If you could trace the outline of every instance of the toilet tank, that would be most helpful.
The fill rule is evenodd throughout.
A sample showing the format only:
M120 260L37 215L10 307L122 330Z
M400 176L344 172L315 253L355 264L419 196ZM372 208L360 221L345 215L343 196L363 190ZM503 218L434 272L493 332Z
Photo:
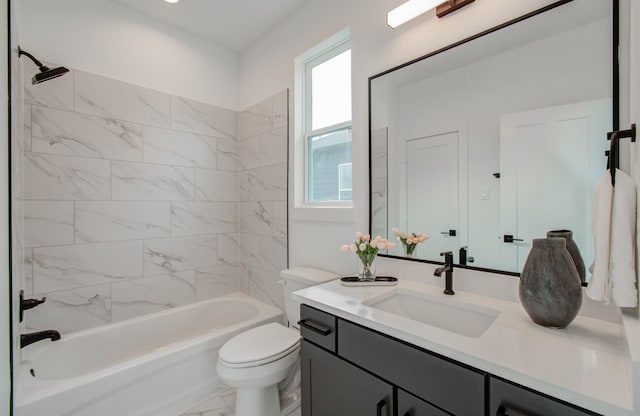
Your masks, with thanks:
M288 269L281 271L282 282L286 316L290 326L298 328L297 322L300 320L300 302L293 300L291 294L298 290L317 285L340 278L340 275L319 269L304 267L297 267Z

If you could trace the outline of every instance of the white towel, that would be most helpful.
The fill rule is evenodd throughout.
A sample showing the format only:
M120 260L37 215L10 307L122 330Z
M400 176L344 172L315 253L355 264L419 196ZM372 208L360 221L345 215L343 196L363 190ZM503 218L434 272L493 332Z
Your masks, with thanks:
M615 189L611 184L611 177L608 171L597 183L594 194L593 219L593 227L595 250L595 256L594 261L589 270L592 274L586 292L589 297L597 301L603 301L606 305L612 300L618 307L635 307L638 303L638 294L636 284L635 261L636 198L636 189L631 178L624 171L616 170L616 182Z

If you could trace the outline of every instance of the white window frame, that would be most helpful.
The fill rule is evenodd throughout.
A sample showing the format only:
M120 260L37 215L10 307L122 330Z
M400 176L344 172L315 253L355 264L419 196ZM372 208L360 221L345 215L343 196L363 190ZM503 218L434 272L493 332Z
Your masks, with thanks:
M343 221L348 222L353 220L353 201L325 201L311 202L307 200L308 169L307 169L308 151L307 147L308 137L352 126L352 120L312 131L307 131L306 125L311 121L311 96L305 92L310 91L310 72L312 67L328 60L351 48L350 35L350 29L346 28L338 33L299 56L295 61L295 85L294 94L295 100L294 123L293 166L293 208L292 215L294 219L309 220Z

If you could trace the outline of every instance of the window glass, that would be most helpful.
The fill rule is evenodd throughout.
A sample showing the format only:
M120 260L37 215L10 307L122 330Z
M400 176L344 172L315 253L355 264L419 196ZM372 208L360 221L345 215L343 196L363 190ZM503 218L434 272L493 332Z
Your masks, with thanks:
M329 201L352 201L352 179L351 158L352 154L351 137L351 125L337 130L307 137L307 200L316 202Z
M311 129L315 130L351 120L351 50L347 50L311 68Z

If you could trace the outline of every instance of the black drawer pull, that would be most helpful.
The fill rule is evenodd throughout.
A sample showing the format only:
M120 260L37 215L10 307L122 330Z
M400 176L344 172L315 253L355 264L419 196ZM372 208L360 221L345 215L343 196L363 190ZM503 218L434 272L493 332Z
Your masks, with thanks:
M386 405L386 401L387 400L383 399L382 400L378 402L376 406L377 408L377 416L382 416L382 410Z
M496 416L535 416L531 413L526 413L522 411L514 409L509 409L504 406L501 405L498 409L496 413Z
M326 336L332 332L331 328L326 326L307 319L303 319L297 323L302 327L310 330L321 335Z

